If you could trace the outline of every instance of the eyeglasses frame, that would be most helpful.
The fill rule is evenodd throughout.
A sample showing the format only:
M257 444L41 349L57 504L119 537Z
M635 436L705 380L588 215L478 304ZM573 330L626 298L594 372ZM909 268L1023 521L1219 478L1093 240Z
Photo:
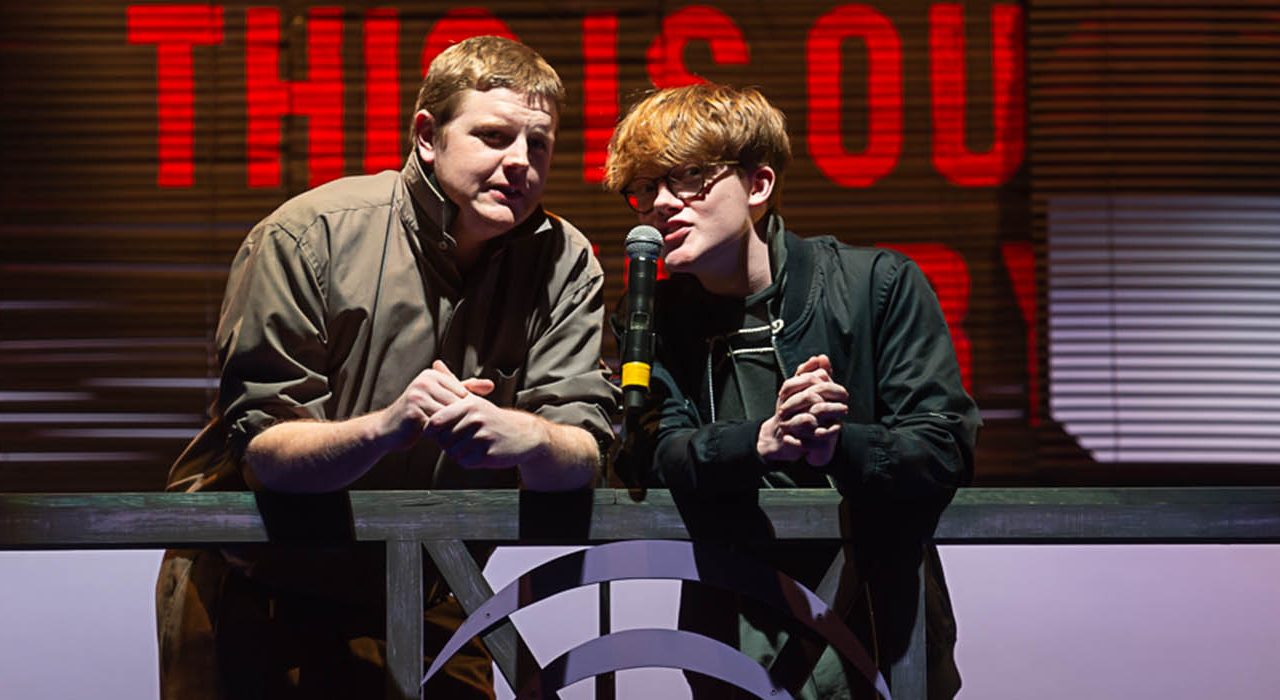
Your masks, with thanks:
M740 166L741 162L737 160L719 160L700 164L701 168L708 169L718 166L733 166L710 176L704 173L702 177L703 183L697 192L683 197L677 193L672 181L671 173L680 168L689 167L694 164L685 163L674 166L661 176L653 178L633 178L619 193L623 198L629 208L641 215L649 214L656 208L657 186L659 182L665 182L669 191L686 205L703 197L726 172L734 167ZM647 209L641 210L631 204L631 200L627 190L638 180L652 180L655 186L655 204Z

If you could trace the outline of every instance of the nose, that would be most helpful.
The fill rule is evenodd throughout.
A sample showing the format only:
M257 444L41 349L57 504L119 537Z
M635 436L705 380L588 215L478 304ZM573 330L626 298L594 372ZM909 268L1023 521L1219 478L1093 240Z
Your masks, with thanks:
M660 179L656 184L656 191L654 203L654 209L668 211L678 210L684 206L684 201L675 195L664 180Z
M504 167L510 169L527 169L529 166L529 145L527 139L523 136L514 139L506 150L503 160Z

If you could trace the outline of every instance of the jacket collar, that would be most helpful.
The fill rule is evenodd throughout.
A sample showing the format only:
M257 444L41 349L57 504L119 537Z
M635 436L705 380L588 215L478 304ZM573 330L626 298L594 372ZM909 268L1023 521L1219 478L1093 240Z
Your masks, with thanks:
M783 336L795 332L797 328L812 311L814 292L814 252L799 236L787 230L782 216L772 211L766 214L765 228L767 239L772 242L781 238L785 248L785 257L781 270L775 274L782 279L781 300L778 316L784 321ZM671 310L659 311L659 324L673 323L683 327L681 334L691 334L701 338L706 330L705 314L717 298L706 291L692 274L675 274L659 286L660 296L658 301Z
M451 231L459 208L443 194L435 180L430 168L422 163L416 152L411 152L401 173L402 180L409 194L411 203L405 202L400 208L400 217L407 230L420 238L427 248L442 250L456 248L457 242ZM551 228L550 218L539 204L536 210L522 223L505 234L491 241L492 247L499 247L514 239L530 236Z
M786 229L781 215L771 211L767 230L770 237L777 235L784 237L786 256L784 264L785 276L782 292L782 300L779 314L789 326L794 325L806 311L811 308L810 300L814 275L813 254L810 246L803 245L803 241L797 235Z
M456 247L456 241L449 232L457 213L457 206L443 195L415 152L411 152L402 171L402 179L412 201L401 207L401 218L407 229L419 237L428 248Z

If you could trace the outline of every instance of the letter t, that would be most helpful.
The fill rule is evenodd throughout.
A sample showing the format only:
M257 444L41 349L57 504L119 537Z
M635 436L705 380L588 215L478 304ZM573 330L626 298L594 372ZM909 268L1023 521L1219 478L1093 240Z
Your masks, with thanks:
M218 45L222 40L222 8L217 5L164 5L128 6L127 11L127 36L130 44L155 44L157 49L157 70L158 160L157 185L161 187L191 187L194 182L194 86L193 45Z

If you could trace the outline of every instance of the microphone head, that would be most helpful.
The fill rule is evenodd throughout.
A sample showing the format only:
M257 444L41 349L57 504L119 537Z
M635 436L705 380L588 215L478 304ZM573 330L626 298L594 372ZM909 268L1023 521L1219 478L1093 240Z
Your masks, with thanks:
M625 247L628 257L637 257L642 256L656 258L660 255L663 240L662 236L655 227L647 225L640 225L633 228L627 235L625 241Z

